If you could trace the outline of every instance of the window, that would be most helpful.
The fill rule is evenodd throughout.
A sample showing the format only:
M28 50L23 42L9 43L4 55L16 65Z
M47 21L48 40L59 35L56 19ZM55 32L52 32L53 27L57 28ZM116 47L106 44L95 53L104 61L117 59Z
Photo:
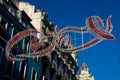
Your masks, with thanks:
M28 53L29 51L29 42L27 38L23 39L25 40L24 43L24 53Z
M17 34L17 30L14 29L13 32L13 36Z
M6 74L11 75L12 71L13 63L12 61L8 61L6 70Z
M1 20L0 27L5 33L7 30L6 21L2 19Z
M43 74L42 79L43 80L45 80L45 76Z
M38 57L39 56L33 58L37 63L38 61Z
M5 39L7 39L7 24L5 20L1 19L0 26L0 36L4 38ZM4 34L4 35L3 36L3 34Z
M2 16L1 14L0 17L0 21L1 23Z
M26 64L23 62L21 62L21 66L20 75L20 80L24 80L25 78L26 68Z
M0 47L0 56L2 53L3 49Z
M32 68L32 73L31 77L32 75L32 80L36 80L37 78L37 74L36 70Z

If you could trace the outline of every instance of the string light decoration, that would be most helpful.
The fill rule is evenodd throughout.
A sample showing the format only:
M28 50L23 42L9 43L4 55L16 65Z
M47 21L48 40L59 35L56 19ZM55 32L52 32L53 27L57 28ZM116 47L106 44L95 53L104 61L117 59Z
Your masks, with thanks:
M107 20L106 26L104 26L104 24L102 20L99 16L91 16L86 19L86 25L83 27L78 28L74 27L66 27L60 30L59 30L57 26L56 25L55 30L54 32L50 31L49 30L47 27L45 32L47 36L52 38L52 40L47 48L40 50L38 49L43 45L44 39L45 41L46 36L41 36L37 44L35 44L38 38L35 36L31 41L30 49L31 48L34 52L35 50L35 53L33 52L34 53L19 54L15 56L11 56L10 51L15 44L16 43L23 38L28 36L32 33L41 33L33 29L29 29L16 34L16 35L12 37L14 38L11 38L7 44L6 49L6 58L11 61L17 61L26 59L28 57L34 57L47 55L49 53L54 50L55 47L59 49L62 52L71 53L75 51L79 51L84 50L95 45L104 40L114 40L115 38L111 33L112 29L111 16L108 17ZM75 32L81 34L82 45L76 46L69 48L63 47L64 42L67 46L73 45L71 43L71 39L70 35L64 34L67 32ZM91 34L95 37L89 41L85 43L83 40L83 35L86 34ZM67 41L64 39L67 38Z

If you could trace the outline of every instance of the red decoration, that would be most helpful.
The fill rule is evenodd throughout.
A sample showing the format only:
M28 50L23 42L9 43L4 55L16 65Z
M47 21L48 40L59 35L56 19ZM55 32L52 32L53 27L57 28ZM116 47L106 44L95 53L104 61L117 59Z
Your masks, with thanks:
M37 39L38 39L36 35L31 41L31 43L30 48L35 51L37 52L33 53L35 52L31 53L21 54L15 56L11 56L10 51L15 44L16 43L23 38L29 36L33 33L39 33L39 34L41 33L37 31L32 29L29 29L16 34L7 44L6 49L6 58L11 61L23 60L27 57L33 57L45 55L49 53L53 50L55 46L60 50L64 52L71 53L71 52L81 50L86 49L96 44L105 39L108 40L113 40L116 38L110 33L112 30L112 25L110 19L111 21L111 17L108 17L107 22L106 30L104 27L105 27L102 21L103 20L99 18L101 17L96 16L92 16L88 18L87 17L86 26L84 27L79 28L71 27L66 27L61 30L59 30L58 27L55 28L55 32L52 32L48 30L48 27L45 32L48 37L52 37L52 40L47 48L41 50L37 50L43 45L44 38L46 37L42 36L40 37L39 42ZM76 32L82 34L86 34L90 33L94 35L95 38L94 38L91 40L83 44L78 46L79 47L75 46L70 48L66 48L68 49L62 47L63 42L65 37L68 36L67 39L68 41L66 42L67 46L71 45L70 42L71 42L71 38L70 36L65 34L67 32ZM37 45L36 43L38 41L38 43Z

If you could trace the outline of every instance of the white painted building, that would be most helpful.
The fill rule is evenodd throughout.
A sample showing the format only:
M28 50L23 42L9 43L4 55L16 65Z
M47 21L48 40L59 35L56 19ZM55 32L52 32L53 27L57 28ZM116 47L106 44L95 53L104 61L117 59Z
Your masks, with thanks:
M36 10L34 5L32 5L26 2L19 2L19 8L20 10L24 10L32 20L31 22L34 27L39 31L41 31L42 25L42 21L41 21L44 17L45 12L44 14L44 12L40 10Z
M79 76L79 80L94 80L94 77L89 73L89 69L86 63L83 63L81 69L81 74Z

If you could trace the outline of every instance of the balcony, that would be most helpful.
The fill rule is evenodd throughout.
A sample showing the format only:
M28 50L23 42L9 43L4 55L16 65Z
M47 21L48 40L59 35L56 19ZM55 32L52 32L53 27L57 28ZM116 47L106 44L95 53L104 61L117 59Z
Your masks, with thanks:
M75 73L73 69L72 68L72 73L74 76Z
M8 10L14 17L15 15L15 11L11 8L9 6Z
M60 74L60 69L58 69L57 68L56 73L59 77L61 73Z
M62 80L70 80L66 73L62 76Z
M69 71L71 69L70 64L67 64Z
M9 9L9 7L4 0L0 0L0 3L7 9Z
M6 10L7 10L14 16L15 16L15 12L14 9L13 9L9 6L8 6L7 2L9 1L1 0L0 1L0 2Z
M57 65L53 59L51 66L51 68L55 70L56 72L57 68Z

